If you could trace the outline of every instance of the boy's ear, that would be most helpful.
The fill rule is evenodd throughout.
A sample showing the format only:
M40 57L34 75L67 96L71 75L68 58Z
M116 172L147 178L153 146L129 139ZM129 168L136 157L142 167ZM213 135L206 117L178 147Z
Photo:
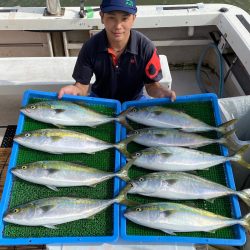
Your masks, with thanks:
M100 15L102 24L103 24L103 19L104 13L100 11L99 14Z

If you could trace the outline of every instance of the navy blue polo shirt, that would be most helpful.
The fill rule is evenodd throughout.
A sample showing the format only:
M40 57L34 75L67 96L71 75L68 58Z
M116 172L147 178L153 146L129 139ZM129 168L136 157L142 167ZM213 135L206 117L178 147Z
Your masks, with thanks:
M92 91L99 97L105 98L116 99L122 102L137 99L142 92L143 85L157 82L162 78L162 74L159 57L155 47L149 39L141 33L132 29L131 32L130 37L126 48L117 61L111 53L109 48L105 29L89 39L80 50L73 74L75 81L84 84L89 84L93 73L96 75L96 80L92 87Z

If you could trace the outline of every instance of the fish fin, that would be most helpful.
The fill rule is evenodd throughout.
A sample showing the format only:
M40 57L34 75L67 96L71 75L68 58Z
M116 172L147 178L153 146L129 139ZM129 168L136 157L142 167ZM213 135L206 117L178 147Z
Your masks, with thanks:
M119 121L127 130L134 131L133 127L130 125L126 119L125 117L124 119L120 119Z
M214 234L216 233L216 230L212 230L210 231L204 231L207 232Z
M172 235L176 235L176 233L174 231L166 229L162 230L160 230L168 234Z
M208 202L213 204L215 200L215 198L210 198L212 199L206 199L207 202L208 200Z
M249 232L250 228L250 213L249 213L245 215L241 221L240 219L241 223L240 224L245 227Z
M61 129L64 129L65 127L65 126L58 124L52 124L55 126Z
M130 179L128 175L128 173L129 169L133 166L133 162L134 163L136 159L132 159L130 160L129 160L125 166L123 166L121 170L116 173L116 177L117 176L123 180L127 182L131 180Z
M243 158L244 153L249 149L250 145L243 145L245 146L241 147L239 151L237 152L236 153L234 156L233 155L231 159L232 161L235 156L236 158L237 159L233 161L236 161L241 165L244 167L248 168L249 170L250 168L250 163L246 162Z
M43 205L45 206L41 206L40 209L44 212L46 212L54 208L54 205Z
M237 122L237 119L233 119L231 120L226 122L218 126L216 130L224 134L228 132L227 128Z
M126 110L121 112L117 118L115 118L115 120L122 124L125 127L129 130L133 131L134 130L132 126L130 125L126 119L126 115L134 109L134 107L131 107Z
M169 180L165 180L162 182L166 183L171 186L172 185L173 185L179 180L175 179L167 179Z
M54 109L54 110L57 114L65 112L65 109Z
M47 186L50 190L51 189L55 191L59 191L59 190L56 186L50 185L46 185L46 188Z
M54 225L49 224L47 225L42 225L45 227L51 229L59 229Z
M157 111L153 111L152 113L157 116L161 115L162 113L162 111L160 110L155 110Z
M129 206L133 206L140 205L140 203L133 201L127 199L127 194L132 187L132 184L130 183L128 183L126 187L125 185L125 188L120 192L118 196L114 198L114 202L122 204Z
M197 208L197 207L194 201L190 200L188 201L186 201L185 205L186 205L193 208Z
M238 191L237 194L249 207L250 205L250 189L245 189L241 191Z
M169 217L170 216L176 212L177 211L173 209L171 210L169 209L161 212L163 213L165 217Z
M124 200L118 203L128 206L136 206L141 205L141 203L134 201L126 199L127 200Z
M173 154L169 153L161 153L162 156L167 157L169 157Z
M58 172L59 170L60 169L48 168L50 169L46 169L48 173L48 174L52 174Z
M128 158L131 158L131 154L127 151L127 145L134 140L135 137L137 137L137 135L133 135L133 136L127 138L123 140L118 143L114 144L114 147L117 149Z

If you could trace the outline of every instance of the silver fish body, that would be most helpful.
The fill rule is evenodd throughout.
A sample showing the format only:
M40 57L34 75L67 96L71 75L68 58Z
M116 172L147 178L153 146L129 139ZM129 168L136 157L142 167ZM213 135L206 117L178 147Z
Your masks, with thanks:
M174 200L188 200L203 199L207 200L228 195L237 195L243 199L250 206L250 188L242 191L236 191L226 187L220 184L207 180L198 176L186 173L180 172L157 172L155 173L151 173L131 181L132 187L129 192L130 193L138 194L146 196L155 197Z
M114 145L85 134L73 131L60 129L41 129L39 130L31 131L15 136L14 141L26 147L42 151L56 154L67 153L86 153L90 154L110 148L114 147Z
M134 142L148 147L165 146L180 146L185 147L196 148L215 143L225 143L226 139L225 138L217 139L211 139L197 134L185 132L183 132L179 130L174 129L154 128L144 128L139 130L131 131L128 135L128 137L134 135L138 135L134 138Z
M20 225L33 226L44 226L50 228L54 228L55 225L61 224L77 220L82 219L88 218L96 214L106 208L110 205L114 203L114 199L108 200L104 200L84 199L80 198L60 197L56 197L54 198L47 198L34 201L28 203L21 206L17 207L10 211L6 214L3 220L6 222L12 223Z
M134 108L129 112L126 115L127 118L135 122L148 126L152 127L165 128L174 128L181 129L188 132L204 131L209 131L213 130L224 133L228 130L225 129L230 125L235 122L234 120L230 121L226 124L222 126L218 127L214 127L209 125L182 112L172 109L159 106L150 106L148 107L138 108Z
M86 126L93 127L102 124L110 122L116 119L97 112L93 110L86 105L83 104L79 105L75 103L67 101L55 100L50 101L45 101L39 102L32 104L27 105L20 111L27 116L35 120L56 125L57 126L61 125L62 126Z
M80 164L62 161L38 161L40 162L35 162L18 166L12 169L11 172L16 176L24 180L34 183L46 186L55 190L56 190L56 187L87 186L94 186L99 183L109 179L115 176L119 176L119 173L112 173L106 172Z
M56 225L65 223L81 219L85 219L90 217L96 214L105 209L109 206L115 203L122 203L127 205L131 205L134 203L127 200L126 197L127 193L132 186L127 185L119 194L119 195L112 199L93 199L83 198L61 197L53 197L41 199L29 202L25 204L16 207L6 212L6 213L3 219L6 222L20 225L31 226L42 226L54 229Z
M198 231L209 232L218 229L234 225L239 224L249 229L250 218L249 214L242 219L233 219L214 214L205 210L200 209L191 207L185 205L174 203L163 202L161 203L151 203L134 207L127 209L124 215L126 218L137 224L148 227L160 230L165 232L169 234L173 234L176 232L200 232Z
M208 168L225 162L229 160L233 160L236 161L240 159L237 155L230 157L223 156L211 154L196 150L180 147L152 147L133 154L132 157L136 158L134 165L144 168L152 170L163 171L187 171L207 169Z

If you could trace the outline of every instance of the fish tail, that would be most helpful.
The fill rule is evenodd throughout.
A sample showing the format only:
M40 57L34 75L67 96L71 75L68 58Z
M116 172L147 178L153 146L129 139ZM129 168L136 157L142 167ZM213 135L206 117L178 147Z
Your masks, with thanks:
M250 213L249 213L246 215L240 220L240 224L246 228L248 230L250 230Z
M228 132L228 127L234 124L235 122L236 124L237 119L233 119L231 120L226 122L217 127L217 131L222 133L225 134Z
M132 185L130 182L129 185L128 183L126 187L125 185L125 187L114 200L115 203L119 203L127 206L134 206L140 204L137 202L135 202L127 199L127 194L132 187Z
M130 179L128 175L128 172L130 168L131 168L133 164L136 159L133 159L128 162L127 163L123 168L122 166L122 169L117 172L116 175L117 176L127 182L131 180Z
M250 189L244 189L244 190L237 192L238 196L250 207Z
M120 113L118 117L115 118L115 120L119 122L125 127L129 130L133 130L132 131L134 130L131 126L127 121L126 119L126 115L134 108L132 107L131 107L126 110Z
M250 145L244 145L244 146L240 148L240 150L233 156L228 158L232 160L232 161L236 161L241 165L249 169L250 169L250 164L243 159L243 156L244 154L248 149Z
M237 144L236 140L233 138L233 134L234 134L236 129L233 129L231 130L225 134L220 138L216 141L219 143L230 148L230 149L234 149Z
M131 154L127 151L127 145L134 140L134 138L138 135L134 135L132 136L131 136L114 145L115 149L116 148L128 158L131 158Z

